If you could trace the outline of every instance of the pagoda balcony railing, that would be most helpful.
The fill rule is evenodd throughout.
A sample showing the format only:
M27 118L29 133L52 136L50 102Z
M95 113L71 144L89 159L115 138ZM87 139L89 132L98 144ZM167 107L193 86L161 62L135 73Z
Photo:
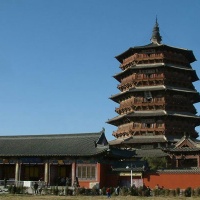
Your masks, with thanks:
M149 76L148 76L145 74L140 74L126 78L122 80L121 84L124 84L140 80L163 80L165 78L164 74L152 74Z
M153 99L150 101L145 101L141 99L142 100L134 100L130 103L128 103L124 105L120 105L119 109L120 108L125 108L134 106L138 105L136 106L143 106L144 104L144 106L148 105L146 106L151 105L161 105L165 104L165 102L164 98L159 100Z
M164 77L160 76L162 77L156 77L150 78L152 77L146 78L148 77L143 78L143 77L133 79L130 81L131 80L127 81L123 81L120 85L119 83L117 87L119 89L123 89L125 87L129 87L138 86L136 85L140 82L145 82L143 83L148 82L163 81L164 81Z
M165 128L164 127L160 127L154 128L156 127L151 128L147 128L135 127L131 127L133 128L128 128L118 129L118 130L113 132L113 134L114 136L124 134L129 134L133 135L139 132L155 132L153 133L160 132L164 132L165 130Z
M156 127L149 128L145 127L146 128L140 127L141 128L137 127L133 127L133 128L129 130L132 132L136 132L134 131L139 132L137 131L146 132L158 132L166 130L165 129L164 127L158 127L154 128Z
M130 105L125 105L118 107L120 108L115 108L115 110L117 113L124 112L122 111L126 110L134 111L134 108L137 107L146 107L150 106L148 107L157 106L164 106L165 104L165 100L162 100L160 101L144 102L135 102Z
M166 53L161 53L155 54L157 53L151 54L135 54L125 59L121 65L120 66L121 69L125 70L127 68L132 66L133 65L139 64L142 61L152 61L156 62L157 59L159 61L162 60L170 61L180 63L188 65L188 61L185 58L185 57L179 54L177 54L165 52Z
M123 61L123 62L120 66L120 68L124 69L123 70L129 67L129 65L136 64L141 61L144 60L159 60L164 58L164 56L161 52L160 54L149 54L151 55L145 54L135 54L132 56L131 56Z

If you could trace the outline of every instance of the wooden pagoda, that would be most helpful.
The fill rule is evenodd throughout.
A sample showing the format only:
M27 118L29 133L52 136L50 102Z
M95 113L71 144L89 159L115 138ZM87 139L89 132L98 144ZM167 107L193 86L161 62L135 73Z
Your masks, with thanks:
M190 65L196 60L194 55L191 50L169 46L161 43L162 39L157 20L153 29L150 45L132 47L116 57L120 64L121 71L113 76L119 83L118 87L119 93L109 98L120 105L115 110L118 115L106 122L117 127L117 130L112 133L116 139L110 142L110 144L135 149L146 149L149 153L148 149L164 148L174 144L180 140L184 135L188 135L194 139L198 137L195 127L200 125L200 118L197 114L194 104L200 102L200 96L193 84L198 78L195 70Z

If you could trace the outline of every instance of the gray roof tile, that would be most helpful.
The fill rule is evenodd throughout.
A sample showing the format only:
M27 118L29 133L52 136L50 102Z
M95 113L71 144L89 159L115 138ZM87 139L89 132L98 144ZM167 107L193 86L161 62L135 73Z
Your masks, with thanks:
M146 150L142 149L138 149L137 151L136 149L136 154L137 156L135 157L163 157L168 156L168 154L164 152L160 149L148 149Z
M71 134L46 135L14 136L0 136L0 145L1 149L0 152L0 156L90 156L100 154L108 149L108 143L105 137L104 131L103 131L97 133Z

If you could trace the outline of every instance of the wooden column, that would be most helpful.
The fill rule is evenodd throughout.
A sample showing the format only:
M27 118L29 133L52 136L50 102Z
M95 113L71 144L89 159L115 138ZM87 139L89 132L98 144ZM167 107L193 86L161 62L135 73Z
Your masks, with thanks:
M179 166L179 161L176 157L176 168L180 167Z
M197 158L197 167L200 167L200 155L198 155Z
M101 165L102 164L98 163L96 165L96 171L97 169L96 173L97 177L96 176L96 181L99 182L100 185L101 172L100 174L101 170Z
M75 179L76 181L76 162L73 162L72 165L72 176L71 183L73 186Z
M20 164L18 160L15 165L15 182L18 182L19 180L20 173L19 175L20 172L19 170L20 168Z
M50 177L49 176L49 165L48 161L45 161L44 168L44 181L46 185L48 185Z

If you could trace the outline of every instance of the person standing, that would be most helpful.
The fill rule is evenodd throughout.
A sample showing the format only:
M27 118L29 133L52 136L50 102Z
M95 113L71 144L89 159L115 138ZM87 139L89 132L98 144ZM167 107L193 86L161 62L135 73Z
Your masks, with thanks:
M108 187L106 191L108 199L109 198L111 198L111 191L109 187Z
M37 194L38 192L38 183L36 181L34 184L34 193Z

